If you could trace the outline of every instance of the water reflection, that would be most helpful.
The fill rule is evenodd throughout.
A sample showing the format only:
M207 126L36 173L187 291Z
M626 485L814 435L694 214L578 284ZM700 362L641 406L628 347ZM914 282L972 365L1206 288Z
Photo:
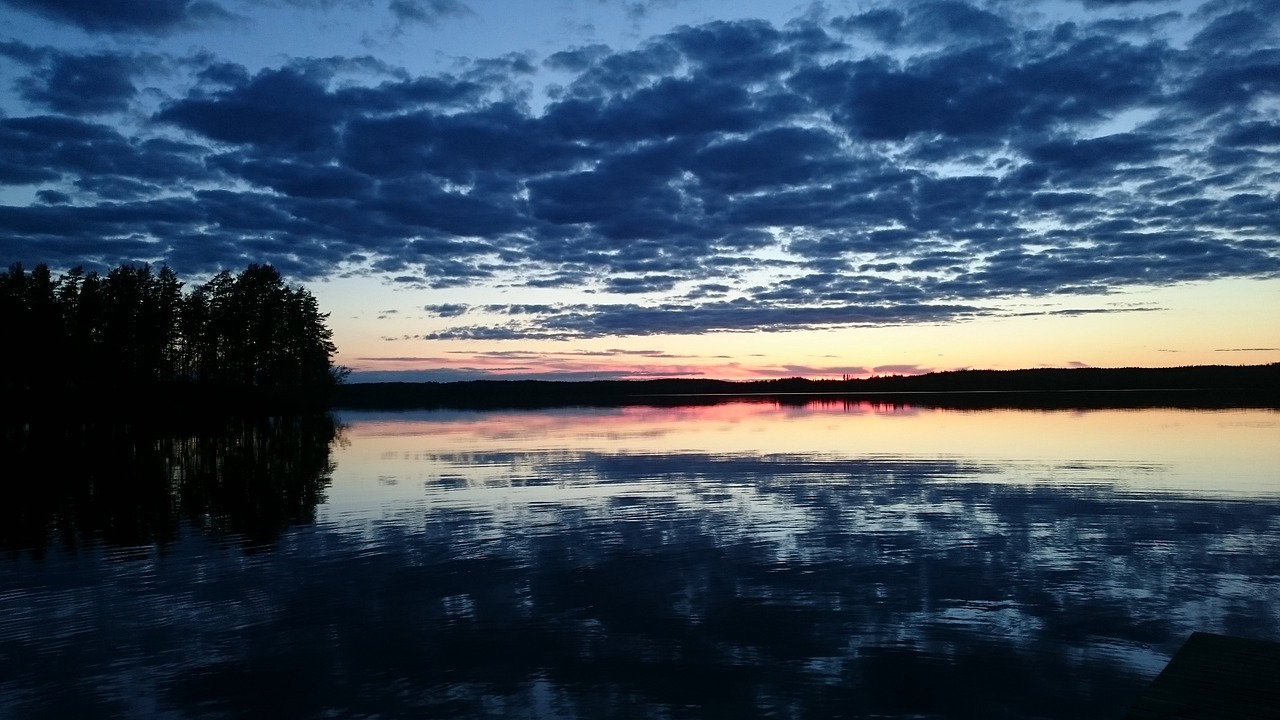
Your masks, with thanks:
M315 717L1115 717L1193 628L1280 639L1280 436L1275 412L965 413L731 406L696 408L345 417L347 445L335 449L332 482L312 524L291 526L266 553L216 541L198 524L179 523L165 543L122 560L106 545L11 559L0 574L0 715Z
M0 452L10 466L1 489L6 498L0 511L0 537L8 551L42 552L50 541L73 546L98 540L114 546L142 546L173 541L183 525L238 538L251 544L270 542L289 526L312 521L333 468L329 451L338 431L333 416L299 416L295 417L219 418L170 428L140 422L14 423L0 428Z

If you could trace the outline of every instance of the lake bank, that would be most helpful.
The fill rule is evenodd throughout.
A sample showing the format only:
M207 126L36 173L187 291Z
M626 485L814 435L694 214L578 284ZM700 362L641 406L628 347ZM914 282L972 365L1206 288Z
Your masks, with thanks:
M480 380L443 383L352 383L338 387L334 405L348 409L415 409L438 408L479 409L593 406L704 404L736 399L771 399L789 404L798 398L874 400L892 404L909 402L940 407L975 408L1020 407L1280 407L1280 364L1252 366L1201 366L1181 368L1065 369L1039 369L1008 371L969 370L918 375L841 380L812 380L803 378L742 382L696 379L618 380L610 381Z

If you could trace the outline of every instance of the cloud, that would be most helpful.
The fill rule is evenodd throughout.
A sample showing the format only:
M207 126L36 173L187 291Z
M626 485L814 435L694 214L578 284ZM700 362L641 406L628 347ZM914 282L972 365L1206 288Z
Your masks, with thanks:
M670 290L682 278L672 275L648 275L641 277L616 276L608 278L605 284L605 291L623 294L636 294Z
M227 3L216 0L0 0L1 3L56 23L69 25L89 33L166 36L179 32L201 30L246 19L226 9ZM445 19L475 14L468 5L460 0L387 0L386 9L393 19L395 33L403 32L409 25L418 24L433 26ZM374 0L280 0L286 4L302 9L326 11L341 6L365 7L372 4ZM253 10L252 3L242 3L248 13Z
M35 47L16 42L0 43L0 54L32 68L32 73L17 80L16 87L21 97L33 105L67 115L88 115L124 111L139 93L135 81L141 76L164 70L164 60L156 55L103 52L88 54L69 54L45 47Z
M867 36L887 45L935 45L952 46L971 43L984 44L1001 43L1014 33L1014 28L1008 20L964 2L943 0L905 4L905 8L875 8L856 15L836 18L831 22L832 26L842 32Z
M553 307L534 315L517 314L513 319L500 324L459 326L425 335L425 339L555 339L761 331L865 325L903 324L922 322L939 322L980 316L988 312L971 306L922 304L782 306L765 301L737 300L705 303L691 306L673 304L649 306L631 304L573 305ZM491 307L490 312L501 312L500 307Z
M444 18L470 15L474 13L469 6L459 0L390 0L388 7L395 19L398 27L415 23L434 25Z
M1250 24L1272 28L1277 18L1253 5L1212 5L1180 22L1198 34L1195 49L1173 42L1170 19L1135 4L1123 23L1106 14L1055 24L969 2L891 4L829 21L814 13L780 27L761 21L722 21L678 28L619 51L600 45L562 49L537 66L524 54L460 62L448 73L418 76L370 58L301 58L253 70L207 55L163 59L106 51L77 55L10 41L0 52L27 70L15 100L29 110L0 117L0 181L36 199L0 208L0 243L11 259L69 267L127 260L167 261L185 275L263 260L302 280L322 277L340 267L422 289L475 286L573 291L575 300L474 308L447 302L429 307L435 338L574 338L944 322L991 314L991 300L1072 296L1219 278L1280 276L1280 184L1271 161L1280 136L1272 105L1280 89L1280 45ZM144 75L159 68L185 76L134 122L102 122L101 114L136 111ZM539 73L554 73L560 86L531 103ZM418 3L415 10L443 16L462 12L456 3ZM1129 310L1056 310L1064 315Z
M423 308L429 315L446 318L458 317L468 312L470 308L466 305L449 303L450 304L444 304L428 305Z
M26 169L5 181L10 184L45 182L65 177L88 183L117 179L137 183L181 182L211 177L211 173L202 165L202 147L180 141L129 137L109 126L72 118L44 115L0 119L0 179L4 177L4 167ZM100 216L113 210L110 206L84 207L85 214ZM10 206L7 210L20 215L23 209Z
M894 364L874 367L871 372L877 375L917 375L935 371L931 368L923 368L916 364Z
M230 20L234 17L218 3L207 0L0 0L11 7L37 15L53 22L68 24L90 33L166 35L177 31L192 29Z
M20 86L26 99L66 114L87 114L123 110L137 92L131 78L131 71L119 56L113 55L59 57L49 71L27 79Z
M420 376L424 379L441 379L446 376L454 380L491 378L498 375L508 379L633 379L667 377L703 377L715 374L746 378L759 378L793 376L798 374L829 377L844 374L866 374L864 368L809 366L743 366L722 355L685 355L657 349L633 349L612 348L601 350L580 349L559 351L502 350L477 351L449 350L438 356L376 356L355 358L352 362L360 376L356 382L369 382L375 377L403 381L412 376L400 376L401 372L412 373L414 368L428 367L432 377Z
M170 123L222 143L251 145L281 152L302 153L333 148L337 141L336 121L341 117L341 108L317 80L298 70L283 68L264 71L245 83L214 93L196 93L168 105L155 116L157 121Z

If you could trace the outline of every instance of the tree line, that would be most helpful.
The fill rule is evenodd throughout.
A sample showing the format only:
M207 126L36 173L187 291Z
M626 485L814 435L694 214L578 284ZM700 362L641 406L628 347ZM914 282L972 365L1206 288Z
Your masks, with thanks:
M705 379L600 380L596 381L494 380L408 383L390 382L347 384L337 390L336 405L356 409L482 409L644 405L648 406L697 405L750 400L801 405L817 401L902 403L959 409L1175 407L1198 408L1247 407L1280 407L1280 363L1246 366L1195 366L1164 368L1041 368L1017 370L963 370L854 379L808 379L801 377L741 382Z
M314 296L303 287L290 288L273 266L252 264L234 276L225 270L187 293L171 268L123 264L102 275L76 267L55 279L44 263L27 272L19 263L0 273L0 309L10 341L0 356L0 382L11 405L27 408L94 400L118 405L139 399L138 393L165 391L164 401L293 409L327 407L345 371L334 366L332 334Z

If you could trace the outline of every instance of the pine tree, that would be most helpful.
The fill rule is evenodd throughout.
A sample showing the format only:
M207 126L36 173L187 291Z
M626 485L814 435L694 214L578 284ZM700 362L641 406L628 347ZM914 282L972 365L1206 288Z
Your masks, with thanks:
M173 397L247 403L263 406L325 406L345 374L331 365L335 349L331 333L314 297L302 287L290 289L273 266L252 264L234 277L225 270L185 295L177 275L165 265L156 273L147 265L122 265L109 271L105 278L76 266L55 282L44 264L27 273L19 263L0 273L0 305L15 351L0 354L1 383L6 393L21 395L23 407L44 393L58 393L65 397L90 396L107 388L178 393Z

